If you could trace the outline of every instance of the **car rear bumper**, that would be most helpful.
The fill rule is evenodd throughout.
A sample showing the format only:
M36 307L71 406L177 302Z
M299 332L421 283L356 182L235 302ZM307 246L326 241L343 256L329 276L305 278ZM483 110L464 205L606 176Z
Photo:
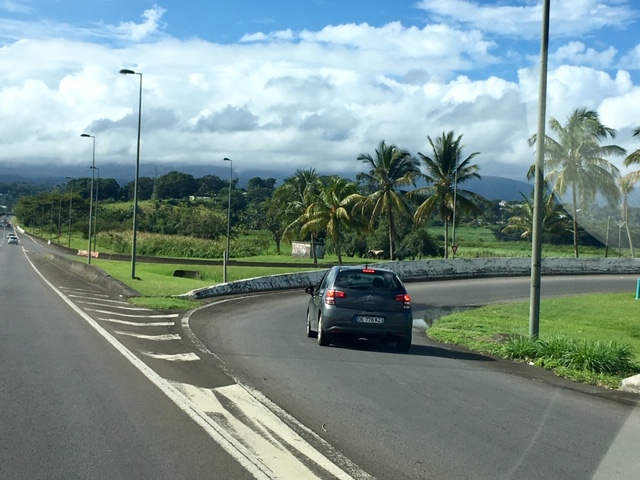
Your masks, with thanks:
M358 315L369 315L365 312L355 313L344 319L344 312L340 312L339 318L332 316L329 311L325 310L323 317L323 326L326 332L332 334L340 334L373 338L396 337L396 338L410 336L413 323L411 312L393 312L384 316L385 322L380 324L366 323L360 323L355 320Z

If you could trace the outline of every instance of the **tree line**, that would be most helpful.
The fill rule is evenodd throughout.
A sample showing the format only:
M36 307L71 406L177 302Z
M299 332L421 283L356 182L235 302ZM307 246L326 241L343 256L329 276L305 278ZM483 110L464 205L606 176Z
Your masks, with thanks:
M140 231L183 235L214 240L226 236L228 213L235 234L242 230L267 230L279 253L281 241L308 240L312 245L321 240L342 260L342 254L363 256L371 249L382 250L388 259L451 255L449 241L455 241L455 224L492 218L495 233L498 238L530 238L532 225L532 201L522 192L523 202L501 208L463 186L472 178L481 179L475 159L481 152L463 155L462 136L449 131L435 138L427 137L431 152L414 155L398 146L381 141L372 153L362 153L355 158L363 168L353 180L334 176L322 176L314 169L298 170L277 187L275 179L250 178L246 188L239 188L237 179L228 182L214 175L195 178L191 175L175 171L154 179L143 177L139 179L139 200L150 201L151 208L141 208L138 213ZM624 165L640 164L640 149L628 154L620 146L602 143L615 137L616 131L601 124L597 112L582 108L574 111L564 123L552 118L549 123L552 134L545 137L545 173L546 197L543 225L543 238L553 241L573 241L575 256L579 256L578 244L588 236L580 226L578 213L589 210L593 216L602 209L594 207L597 195L606 198L610 217L612 209L624 224L633 256L632 223L637 212L629 206L628 197L640 177L640 170L621 177L619 170L607 158L624 155ZM25 223L45 223L46 211L52 215L57 199L60 219L63 203L69 202L69 223L81 229L88 219L86 213L91 179L72 179L64 189L19 199L16 211ZM96 203L101 204L100 217L101 229L126 230L132 215L131 208L108 209L106 203L132 199L132 183L121 189L113 179L100 179L95 185ZM429 224L442 226L442 241L430 237L425 227ZM567 197L571 209L567 212L560 206ZM537 140L534 134L528 141L535 148ZM226 212L229 195L232 209ZM527 173L530 178L534 172L533 165ZM633 134L640 136L640 127Z

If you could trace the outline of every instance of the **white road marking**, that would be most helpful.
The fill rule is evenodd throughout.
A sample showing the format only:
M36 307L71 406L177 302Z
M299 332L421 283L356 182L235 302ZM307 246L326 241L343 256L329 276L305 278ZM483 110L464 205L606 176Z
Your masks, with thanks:
M34 270L51 289L72 309L90 325L111 345L117 350L133 365L153 383L188 416L201 427L215 441L257 480L274 480L278 478L277 474L271 471L263 464L240 442L227 433L225 429L211 419L206 413L201 411L186 397L165 379L160 376L129 350L98 323L77 306L41 274L25 253L25 257Z
M111 305L104 303L92 302L79 300L75 303L82 304L91 305L105 307L118 309L132 311L152 311L151 309L140 307L121 306L117 305Z
M73 288L69 287L65 287L61 286L60 289L61 290L76 292L80 294L85 294L92 295L100 297L108 298L110 296L105 294L101 294L95 291L91 290Z
M152 352L145 351L141 351L142 354L153 358L158 359L170 361L195 361L200 360L200 357L194 353L190 352L181 354L163 354Z
M136 322L124 320L108 318L99 318L100 321L104 321L114 323L125 325L133 326L148 327L167 327L174 326L176 322Z
M94 298L90 296L86 295L79 295L69 294L68 297L71 298L80 298L90 300L99 300L97 301L112 303L124 305L130 305L128 302L120 300L115 300L103 298Z
M307 458L339 479L348 479L352 478L316 450L294 431L261 404L239 385L233 385L213 390L186 384L172 383L175 387L186 395L203 411L213 414L216 419L223 418L222 422L231 433L245 443L248 448L271 470L278 473L278 479L287 480L310 479L319 477L299 458ZM218 399L220 394L242 411L242 420L231 414Z
M246 384L232 371L227 368L226 373L236 382L236 386L245 390L247 396L251 398L250 404L262 405L257 409L266 411L287 428L290 424L297 430L304 433L307 438L313 438L314 442L322 446L322 450L330 455L323 455L311 445L308 446L315 452L308 457L319 465L332 472L336 471L340 474L334 474L339 478L363 480L373 480L373 477L363 470L342 454L333 448L329 443L276 404L259 391ZM209 350L194 334L189 325L190 316L197 311L219 304L256 296L256 293L232 298L225 298L199 307L186 313L180 320L185 333L200 352L214 357L224 363L217 355ZM242 399L246 394L235 394L235 390L229 387L223 387L215 390L226 397L228 395ZM254 417L263 420L263 413L253 413ZM319 478L314 474L310 476L291 478ZM266 426L270 423L266 421L260 424L265 428L271 428ZM317 462L316 455L320 455L323 460ZM330 463L331 467L325 466L326 462ZM186 386L195 389L198 387ZM281 427L272 431L278 431ZM278 476L277 478L287 478Z
M137 338L146 340L159 341L180 340L181 336L177 334L152 335L136 334L136 333L120 331L115 331L116 334L121 335L129 336Z
M179 316L179 314L164 314L142 315L138 315L128 314L110 311L94 309L86 309L86 311L105 314L109 314L127 317L132 318L175 318Z

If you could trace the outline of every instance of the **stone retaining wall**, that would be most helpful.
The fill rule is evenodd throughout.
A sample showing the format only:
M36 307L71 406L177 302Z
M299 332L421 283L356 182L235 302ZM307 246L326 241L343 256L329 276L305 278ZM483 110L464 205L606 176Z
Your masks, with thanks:
M376 263L377 266L394 270L405 282L467 278L476 278L500 276L527 276L531 274L531 258L484 258L482 259L467 259L404 261ZM317 284L327 269L305 272L282 274L238 281L197 289L180 296L185 298L198 299L226 295L275 290L298 288ZM640 274L640 259L617 258L543 258L541 268L542 275L612 274Z

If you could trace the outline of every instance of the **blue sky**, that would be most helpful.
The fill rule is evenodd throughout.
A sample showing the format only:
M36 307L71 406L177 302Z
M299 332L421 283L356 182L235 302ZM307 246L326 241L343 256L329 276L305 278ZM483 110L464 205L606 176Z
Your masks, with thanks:
M535 131L542 4L535 0L350 0L236 0L232 1L122 0L0 0L0 115L0 165L86 165L89 146L79 133L95 134L97 163L129 165L135 152L138 77L117 75L122 67L143 73L143 124L141 161L145 175L153 168L163 172L185 165L217 165L225 157L233 157L236 174L247 177L278 172L280 177L291 175L299 168L315 168L322 174L352 176L361 168L356 159L360 153L372 153L381 139L416 153L430 153L427 135L433 138L450 129L463 136L466 152L476 152L481 174L523 179L534 155L526 140ZM635 0L552 0L548 116L562 120L578 107L597 109L603 123L619 131L616 143L632 151L640 147L640 141L629 134L640 122L640 6Z

